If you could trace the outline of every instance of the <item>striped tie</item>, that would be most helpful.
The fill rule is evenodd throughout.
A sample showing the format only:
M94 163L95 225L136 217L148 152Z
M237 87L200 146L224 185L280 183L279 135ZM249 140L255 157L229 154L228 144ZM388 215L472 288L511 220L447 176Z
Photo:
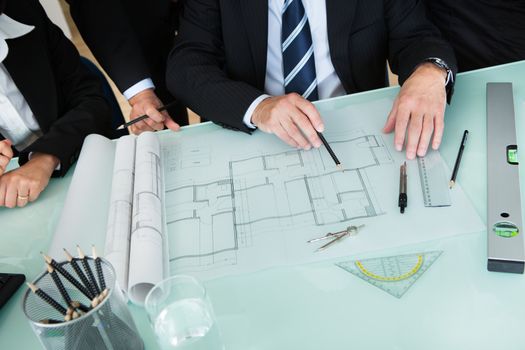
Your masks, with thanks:
M281 37L283 57L283 65L285 92L288 93L295 92L301 95L305 98L311 101L317 100L318 96L316 75L314 54L311 34L307 16L301 0L285 0L282 15L282 28Z

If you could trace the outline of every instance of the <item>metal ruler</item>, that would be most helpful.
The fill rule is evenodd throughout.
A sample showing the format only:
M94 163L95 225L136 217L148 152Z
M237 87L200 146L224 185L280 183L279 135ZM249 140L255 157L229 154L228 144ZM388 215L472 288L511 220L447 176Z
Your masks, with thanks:
M487 175L488 193L487 197L488 259L487 269L491 271L517 273L523 273L525 260L519 175L517 151L515 118L512 85L511 83L487 83Z
M451 206L451 199L449 191L448 182L443 161L438 151L434 150L430 150L425 157L417 157L420 179L425 207L434 207Z

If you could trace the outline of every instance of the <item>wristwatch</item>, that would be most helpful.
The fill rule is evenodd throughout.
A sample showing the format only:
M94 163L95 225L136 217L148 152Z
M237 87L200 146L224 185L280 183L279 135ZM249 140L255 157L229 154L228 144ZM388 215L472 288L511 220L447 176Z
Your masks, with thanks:
M422 62L428 62L433 64L436 66L445 70L447 74L446 81L445 83L447 87L449 84L454 82L453 72L445 61L439 58L435 57L431 57L426 59Z
M446 71L447 75L445 83L445 87L447 95L447 102L450 103L451 97L453 93L454 89L454 77L453 73L451 69L445 61L439 58L435 57L431 57L424 60L423 59L423 63L428 62L433 64L438 67L443 69Z

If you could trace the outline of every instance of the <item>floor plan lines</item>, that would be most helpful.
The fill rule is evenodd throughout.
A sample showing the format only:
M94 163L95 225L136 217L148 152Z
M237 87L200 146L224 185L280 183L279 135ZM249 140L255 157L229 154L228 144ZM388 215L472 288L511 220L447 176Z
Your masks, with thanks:
M269 233L282 232L288 234L301 227L320 227L384 214L375 195L367 173L370 168L393 162L380 136L355 134L354 138L331 141L346 168L340 172L333 164L326 150L322 148L310 151L288 150L271 154L263 154L231 159L228 163L227 175L212 182L200 183L188 179L184 182L167 180L165 206L169 234L170 264L179 271L183 269L236 264L238 250L249 247ZM185 156L175 161L167 159L170 169L182 169L187 165L199 166L209 160L209 150L186 146ZM195 165L188 160L199 162Z

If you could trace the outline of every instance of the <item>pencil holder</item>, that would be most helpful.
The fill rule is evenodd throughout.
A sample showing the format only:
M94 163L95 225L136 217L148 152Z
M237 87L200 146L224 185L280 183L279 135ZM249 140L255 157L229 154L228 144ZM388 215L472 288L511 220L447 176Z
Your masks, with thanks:
M140 337L128 308L117 290L114 268L106 260L102 259L101 265L108 294L98 305L83 313L77 318L64 323L64 315L50 306L42 298L28 290L25 294L23 300L23 310L40 342L46 349L61 350L84 349L89 350L108 349L115 350L120 349L127 350L144 349L144 343ZM39 289L61 304L66 305L50 273L42 273L33 283ZM91 300L83 294L68 280L60 276L64 287L72 300L80 302L83 306L91 306ZM73 276L77 276L70 263L64 262L57 264ZM95 272L95 263L93 259L86 260ZM62 323L53 323L59 321Z

